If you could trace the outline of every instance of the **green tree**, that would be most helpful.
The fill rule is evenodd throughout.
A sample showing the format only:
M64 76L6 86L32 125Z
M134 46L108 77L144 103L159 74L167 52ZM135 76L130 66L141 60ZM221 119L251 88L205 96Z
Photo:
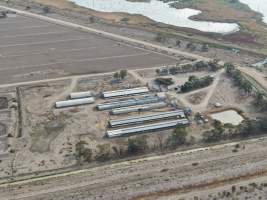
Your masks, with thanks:
M43 11L46 15L47 14L50 12L50 8L48 6L44 6L46 7L43 7Z
M101 161L106 161L110 159L111 157L111 152L110 154L111 147L110 149L110 144L99 144L98 146L97 144L97 149L96 160Z
M228 74L232 74L232 72L234 72L236 68L235 67L233 64L229 63L225 63L224 66L226 70L227 75Z
M84 147L88 144L84 141L79 141L75 146L75 156L78 163L81 164L84 162L90 162L92 158L92 154L93 154L91 149Z
M143 153L148 149L147 138L146 136L138 136L134 138L129 138L128 141L128 153L131 155L136 154Z
M255 101L255 105L257 106L261 106L264 100L264 94L261 92L257 92L255 96L255 100L253 101Z
M172 78L156 78L155 81L158 85L170 86L170 85L174 84L174 82Z
M244 80L241 86L246 93L249 94L251 93L253 88L252 87L251 83L249 81L245 80L245 82Z
M180 47L181 45L181 41L179 40L176 41L176 46Z
M116 71L113 75L113 78L117 80L120 78L120 74L117 72Z
M201 48L201 51L204 52L208 52L209 50L209 45L207 44L203 44Z
M158 33L155 38L155 41L162 43L166 42L166 36L160 33Z
M119 75L119 76L121 79L125 79L125 77L126 77L128 72L126 71L128 70L120 70Z
M167 140L167 144L170 148L174 149L181 145L185 144L186 142L186 138L188 134L187 130L185 129L187 128L181 127L176 127L171 136L169 136Z

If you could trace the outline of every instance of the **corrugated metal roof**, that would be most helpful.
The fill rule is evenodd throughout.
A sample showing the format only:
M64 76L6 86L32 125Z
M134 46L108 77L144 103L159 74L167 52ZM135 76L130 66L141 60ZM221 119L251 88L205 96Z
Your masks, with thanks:
M120 129L108 131L106 133L109 138L117 137L129 134L138 133L143 132L150 131L167 128L171 128L180 125L187 125L189 124L189 120L187 119L178 119L180 120L176 120L164 122L155 123L147 125L133 127Z
M108 103L98 104L97 107L99 110L106 110L116 108L131 106L136 105L140 105L150 103L154 103L159 101L161 100L157 97L153 96L151 96L147 97L138 99L132 99L120 101L110 102Z
M127 125L141 123L145 122L150 121L161 119L174 117L178 117L178 116L184 119L185 115L183 110L174 110L176 111L163 112L155 114L145 115L136 116L122 119L114 120L110 120L109 123L111 127L114 127Z
M125 107L121 108L112 109L111 114L115 115L120 114L133 112L146 111L158 108L166 107L168 105L164 102L156 102L158 103L153 103L141 105Z
M63 101L60 101L56 102L56 108L60 108L73 106L77 106L81 105L94 103L95 99L92 97L89 98L75 99Z
M103 92L102 94L104 98L109 98L113 97L124 96L136 94L147 93L149 92L149 89L146 87L138 87L140 88L135 88L120 90L111 91Z
M92 97L93 96L91 91L86 91L84 92L75 92L70 94L70 98L73 99L85 98Z

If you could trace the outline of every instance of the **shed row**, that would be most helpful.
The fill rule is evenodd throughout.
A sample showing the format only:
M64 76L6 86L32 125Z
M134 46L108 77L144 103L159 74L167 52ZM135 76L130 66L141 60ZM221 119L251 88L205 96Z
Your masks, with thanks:
M150 131L158 130L162 129L171 128L178 126L185 126L189 124L190 123L188 119L184 118L186 119L171 120L173 121L160 122L146 125L132 127L119 129L115 130L111 130L106 132L107 137L111 138L118 137L131 134L140 133Z

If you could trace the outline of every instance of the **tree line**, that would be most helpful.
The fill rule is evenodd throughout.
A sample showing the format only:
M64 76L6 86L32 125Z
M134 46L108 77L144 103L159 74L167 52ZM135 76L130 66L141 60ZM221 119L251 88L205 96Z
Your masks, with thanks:
M134 136L130 137L125 141L124 140L123 145L113 146L109 143L101 144L97 145L96 150L93 151L88 145L88 143L84 141L79 141L75 146L75 157L77 161L77 164L81 165L85 163L89 163L94 161L101 162L109 161L109 160L125 158L131 156L141 155L147 153L151 152L153 150L158 150L162 151L167 150L172 150L177 148L181 146L190 144L193 140L191 137L189 141L187 138L188 134L186 127L177 127L165 140L162 135L158 135L157 138L158 144L150 145L149 144L147 135Z
M190 76L187 82L182 85L181 86L181 92L186 93L184 92L189 92L194 90L206 87L212 84L214 79L214 78L210 76L206 76L201 78L199 78L195 76Z

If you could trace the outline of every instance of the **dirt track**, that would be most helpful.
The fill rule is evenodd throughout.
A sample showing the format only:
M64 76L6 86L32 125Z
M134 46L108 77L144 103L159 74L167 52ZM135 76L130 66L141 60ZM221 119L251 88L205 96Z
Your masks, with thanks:
M82 171L73 172L68 174L26 181L18 182L11 185L0 185L1 199L5 200L10 198L17 199L37 200L56 199L60 200L77 199L81 200L84 199L138 199L137 197L143 196L143 199L155 199L160 193L168 191L173 191L166 194L172 194L180 191L185 188L210 184L214 184L220 181L241 177L250 178L247 175L262 173L266 170L267 164L267 148L266 150L267 139L251 142L243 143L235 154L233 152L234 144L223 147L188 153L179 153L133 161L125 162Z

